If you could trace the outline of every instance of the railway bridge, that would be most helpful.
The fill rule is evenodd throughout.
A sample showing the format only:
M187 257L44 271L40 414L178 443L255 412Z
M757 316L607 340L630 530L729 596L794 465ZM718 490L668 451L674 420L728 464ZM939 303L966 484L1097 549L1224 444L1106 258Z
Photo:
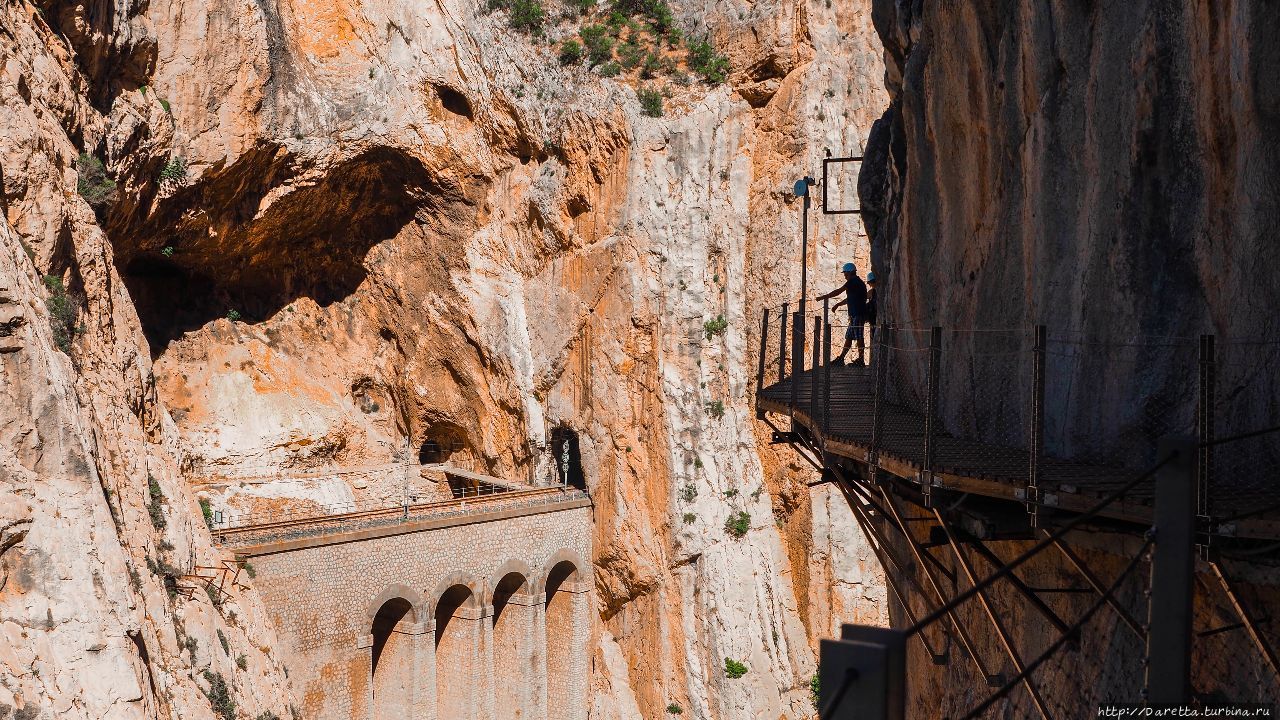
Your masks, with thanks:
M504 482L448 467L446 491L405 487L399 497L327 507L311 503L258 512L211 507L214 539L241 564L252 568L255 584L282 641L284 660L297 687L304 717L341 719L516 720L586 719L588 670L587 648L592 616L591 503L585 492L566 486L536 487Z

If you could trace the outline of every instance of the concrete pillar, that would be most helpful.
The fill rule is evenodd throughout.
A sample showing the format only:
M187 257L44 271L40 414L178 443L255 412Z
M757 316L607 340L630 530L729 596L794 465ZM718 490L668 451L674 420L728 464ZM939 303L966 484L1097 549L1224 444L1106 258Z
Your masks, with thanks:
M434 686L426 683L424 678L426 666L434 666L434 623L414 623L400 622L392 632L379 662L378 677L372 675L372 648L375 637L371 634L360 637L356 643L359 651L357 664L366 679L363 706L354 708L353 717L371 720L390 720L406 717L434 719Z
M415 717L425 720L438 720L436 694L437 683L436 674L436 621L432 619L424 623L424 632L421 637L419 654L420 660L419 672L416 687L418 688Z
M546 617L546 596L544 592L533 596L531 654L532 671L530 675L532 706L531 720L550 720L547 702L547 655L546 640L547 636Z
M425 667L434 657L434 627L428 632L428 623L414 623L405 626L403 632L408 642L408 679L409 685L406 706L410 718L434 718L434 693L431 686L426 685L423 680Z
M589 584L585 582L575 582L569 590L572 594L573 632L570 653L571 670L569 674L568 693L568 704L562 717L566 720L586 720L587 716L589 671L588 642L590 635L591 610L590 605Z
M589 585L584 582L566 581L548 597L546 626L547 662L547 717L559 720L586 720L588 676L587 642L590 630Z
M494 720L494 690L495 686L494 659L494 634L493 619L494 609L492 605L486 605L481 608L481 621L479 630L479 642L477 648L477 667L478 671L477 684L477 712L476 716L478 720Z

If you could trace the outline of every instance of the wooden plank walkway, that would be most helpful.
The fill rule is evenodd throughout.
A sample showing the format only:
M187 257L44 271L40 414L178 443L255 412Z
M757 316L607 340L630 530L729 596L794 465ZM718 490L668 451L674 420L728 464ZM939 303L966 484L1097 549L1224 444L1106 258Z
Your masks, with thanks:
M839 366L830 369L831 391L826 393L824 369L818 371L819 404L814 413L812 370L762 388L757 395L758 408L772 413L791 414L792 382L797 382L794 419L822 442L827 451L865 464L871 447L874 406L871 367ZM1016 492L1027 486L1031 462L1027 448L1003 446L954 436L941 431L935 436L934 473L938 484L949 489L1018 502ZM1083 511L1136 476L1141 469L1118 467L1042 456L1040 488L1061 511ZM924 462L925 417L918 411L899 405L882 402L882 425L877 449L878 466L889 473L917 483ZM1146 524L1152 522L1154 481L1142 483L1102 514L1113 519ZM1273 511L1233 523L1236 537L1280 539L1280 512ZM1215 488L1214 516L1222 519L1240 511L1239 503L1233 502L1230 487L1225 481ZM829 424L824 426L822 401L829 396Z

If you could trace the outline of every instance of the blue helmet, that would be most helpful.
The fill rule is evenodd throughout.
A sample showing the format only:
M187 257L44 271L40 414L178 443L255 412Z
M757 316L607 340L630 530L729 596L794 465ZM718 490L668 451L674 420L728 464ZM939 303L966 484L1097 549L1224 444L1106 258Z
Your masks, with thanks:
M842 268L842 272L856 272L855 264L851 263L845 263Z
M867 273L866 280L869 282L873 282L877 279L874 271L870 271Z

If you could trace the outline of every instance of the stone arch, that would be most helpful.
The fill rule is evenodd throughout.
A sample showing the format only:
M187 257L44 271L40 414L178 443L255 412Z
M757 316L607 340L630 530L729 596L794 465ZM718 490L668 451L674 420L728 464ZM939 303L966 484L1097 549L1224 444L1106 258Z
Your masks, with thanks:
M575 582L590 582L591 565L575 550L564 548L554 553L545 563L535 585L535 592L540 594L548 591L548 583L552 570L563 563L567 563L573 566L577 572Z
M427 619L431 619L437 611L441 599L448 590L455 586L463 586L471 590L471 597L464 603L467 608L479 609L485 594L482 590L483 582L474 575L463 571L455 571L443 577L428 596Z
M575 720L584 716L581 709L585 702L587 665L585 641L589 630L587 595L590 585L588 579L590 567L579 554L572 550L562 549L549 558L544 567L540 583L545 605L545 629L547 700L547 716Z
M368 624L370 643L370 675L372 695L371 717L377 720L403 717L411 712L416 671L415 642L423 630L419 619L420 595L404 585L392 585L383 590L368 606Z
M474 718L480 709L480 682L484 676L481 660L481 645L483 637L484 593L483 583L467 573L455 572L442 579L433 593L431 615L435 627L436 677L436 717L441 718Z
M367 618L371 624L378 613L389 600L399 598L407 602L411 608L412 616L411 622L417 623L421 621L420 613L423 606L423 602L421 594L409 587L398 583L390 584L374 598L369 603L367 607Z
M537 630L538 606L541 600L532 593L533 581L528 565L518 560L512 560L503 564L494 574L490 582L491 604L494 710L496 720L518 720L539 716L534 707L534 688L537 681L532 670L541 656L539 652L541 639Z
M490 576L487 583L489 605L496 605L496 595L500 582L509 575L517 574L525 578L530 583L525 592L533 592L537 584L537 578L527 563L518 559L512 559L505 562L495 571Z

